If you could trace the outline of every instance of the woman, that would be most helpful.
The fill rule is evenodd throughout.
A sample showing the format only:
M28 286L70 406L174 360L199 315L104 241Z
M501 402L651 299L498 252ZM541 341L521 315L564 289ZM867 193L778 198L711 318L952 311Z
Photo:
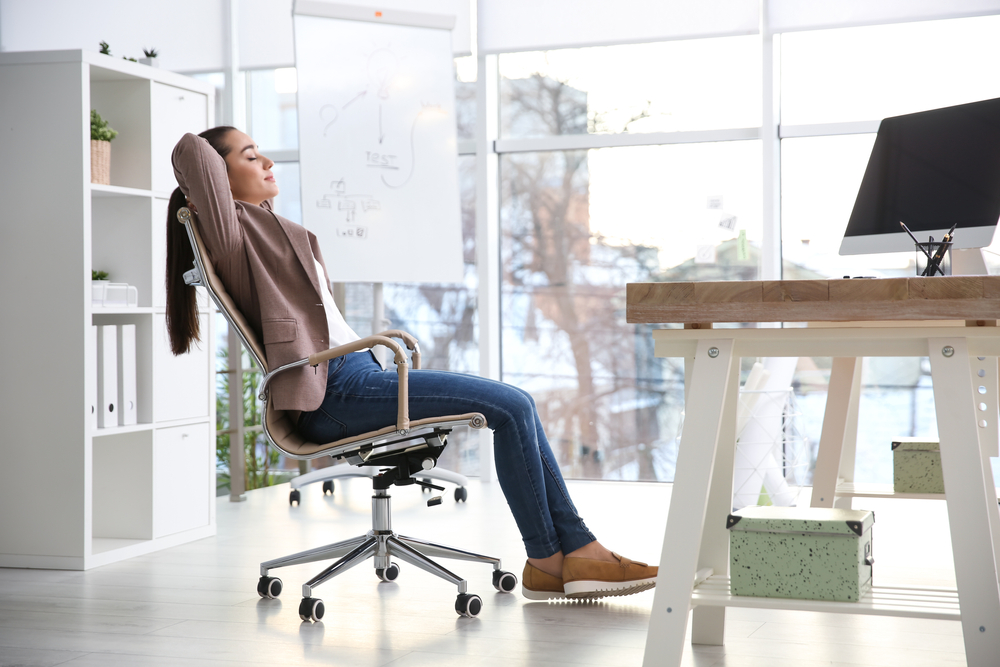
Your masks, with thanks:
M186 134L173 150L173 164L179 188L172 193L168 214L167 320L174 354L184 353L199 335L194 289L184 284L182 276L194 258L176 213L184 204L193 209L215 270L263 344L272 368L358 339L335 306L317 238L305 228L273 213L272 199L280 192L271 170L273 162L261 154L250 136L232 127L217 127L198 135ZM478 377L433 370L418 370L409 372L409 413L411 419L454 413L481 412L494 432L496 471L501 486L523 538L528 558L522 576L522 592L528 599L589 598L631 594L654 586L657 568L623 558L600 545L576 512L544 433L531 395L510 385ZM328 442L379 428L396 420L397 373L384 371L369 352L355 352L312 368L307 366L282 373L271 384L270 393L277 409L302 411L296 428L313 442Z

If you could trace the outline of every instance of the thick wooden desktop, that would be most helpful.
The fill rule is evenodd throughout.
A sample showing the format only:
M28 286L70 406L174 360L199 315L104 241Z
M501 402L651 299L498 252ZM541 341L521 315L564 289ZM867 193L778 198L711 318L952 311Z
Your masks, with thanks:
M685 329L654 330L656 356L686 358L686 414L700 417L687 420L683 429L643 665L680 665L690 608L694 608L692 642L722 645L726 605L953 619L962 621L968 666L995 667L1000 659L1000 514L989 459L998 449L997 358L1000 354L1000 275L925 278L628 284L626 317L629 323L684 323ZM731 512L740 357L811 356L834 357L812 496L812 506L842 506L855 496L893 496L891 488L853 485L861 358L868 356L929 356L958 589L877 587L858 604L733 596L729 593L727 515ZM712 328L722 322L764 323L809 322L809 327Z

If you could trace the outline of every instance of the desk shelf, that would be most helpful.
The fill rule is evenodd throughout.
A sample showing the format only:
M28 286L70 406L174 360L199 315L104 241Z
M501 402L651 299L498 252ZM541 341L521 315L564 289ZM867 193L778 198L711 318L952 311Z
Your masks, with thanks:
M896 498L907 499L922 499L945 500L945 494L933 493L896 493L892 484L861 483L839 482L836 488L836 497Z
M858 602L849 602L772 598L733 595L730 591L730 577L721 575L712 575L693 590L691 601L692 606L743 607L836 613L891 616L953 620L961 620L957 590L948 588L876 586Z
M848 497L889 498L947 500L945 494L929 493L895 493L892 484L861 483L853 483L840 481L837 486L835 496L840 497ZM1000 489L996 489L999 497Z

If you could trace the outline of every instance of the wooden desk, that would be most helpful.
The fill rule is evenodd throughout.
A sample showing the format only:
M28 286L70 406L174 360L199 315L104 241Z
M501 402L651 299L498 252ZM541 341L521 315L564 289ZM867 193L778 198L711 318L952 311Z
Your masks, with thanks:
M1000 277L962 277L904 279L628 284L627 319L633 323L685 323L685 329L654 330L656 356L686 358L686 413L700 418L687 420L682 434L644 660L645 667L681 664L689 610L693 608L692 642L722 645L726 605L953 619L962 621L968 665L994 667L1000 654L1000 515L988 457L997 449L997 358L1000 354ZM830 356L835 357L813 491L814 506L833 506L841 476L840 496L864 495L851 485L862 356L929 356L958 589L877 587L857 604L732 596L729 591L729 538L724 521L731 510L740 356ZM836 323L813 327L714 329L715 322L806 322ZM982 412L980 386L984 387L990 404Z

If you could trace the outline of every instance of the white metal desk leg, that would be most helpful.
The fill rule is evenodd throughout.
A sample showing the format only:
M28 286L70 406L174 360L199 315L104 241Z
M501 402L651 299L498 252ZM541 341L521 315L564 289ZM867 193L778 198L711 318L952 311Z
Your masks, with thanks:
M973 384L974 410L981 425L978 429L980 450L983 458L984 480L988 498L993 498L994 507L997 507L995 498L996 487L990 458L1000 456L1000 381L998 381L998 357L978 357L970 360ZM990 514L995 533L1000 533L1000 507L998 511ZM998 573L1000 573L1000 547L994 553ZM985 426L981 426L983 421L987 422Z
M848 438L847 426L852 423L856 429L856 415L860 392L860 376L862 358L843 357L834 359L832 369L816 467L814 474L811 507L834 507L835 492L845 442ZM851 419L852 405L855 417Z
M697 568L701 570L710 567L717 576L729 574L729 532L726 526L726 518L733 509L733 488L737 418L737 407L739 395L740 363L738 358L733 361L725 397L716 453ZM726 607L722 606L695 606L692 616L692 643L722 646L724 641Z
M647 667L678 666L682 658L693 582L698 563L714 464L733 361L734 339L698 342L686 407L686 417L682 433L663 546L659 563L660 567L647 636L643 665Z
M838 474L838 484L840 481L853 483L856 464L859 407L861 391L862 373L862 358L857 358L855 367L845 429L843 446ZM834 508L852 509L852 497L835 497Z
M970 359L971 369L972 385L975 389L974 394L975 411L979 420L986 420L987 426L978 429L980 446L984 456L991 457L1000 456L1000 412L1000 394L998 384L998 358L993 357Z
M967 662L970 667L995 667L1000 653L1000 588L998 584L995 552L1000 545L990 513L997 512L995 492L987 493L970 378L970 363L966 338L932 338L928 340L940 444L942 470L945 486Z

